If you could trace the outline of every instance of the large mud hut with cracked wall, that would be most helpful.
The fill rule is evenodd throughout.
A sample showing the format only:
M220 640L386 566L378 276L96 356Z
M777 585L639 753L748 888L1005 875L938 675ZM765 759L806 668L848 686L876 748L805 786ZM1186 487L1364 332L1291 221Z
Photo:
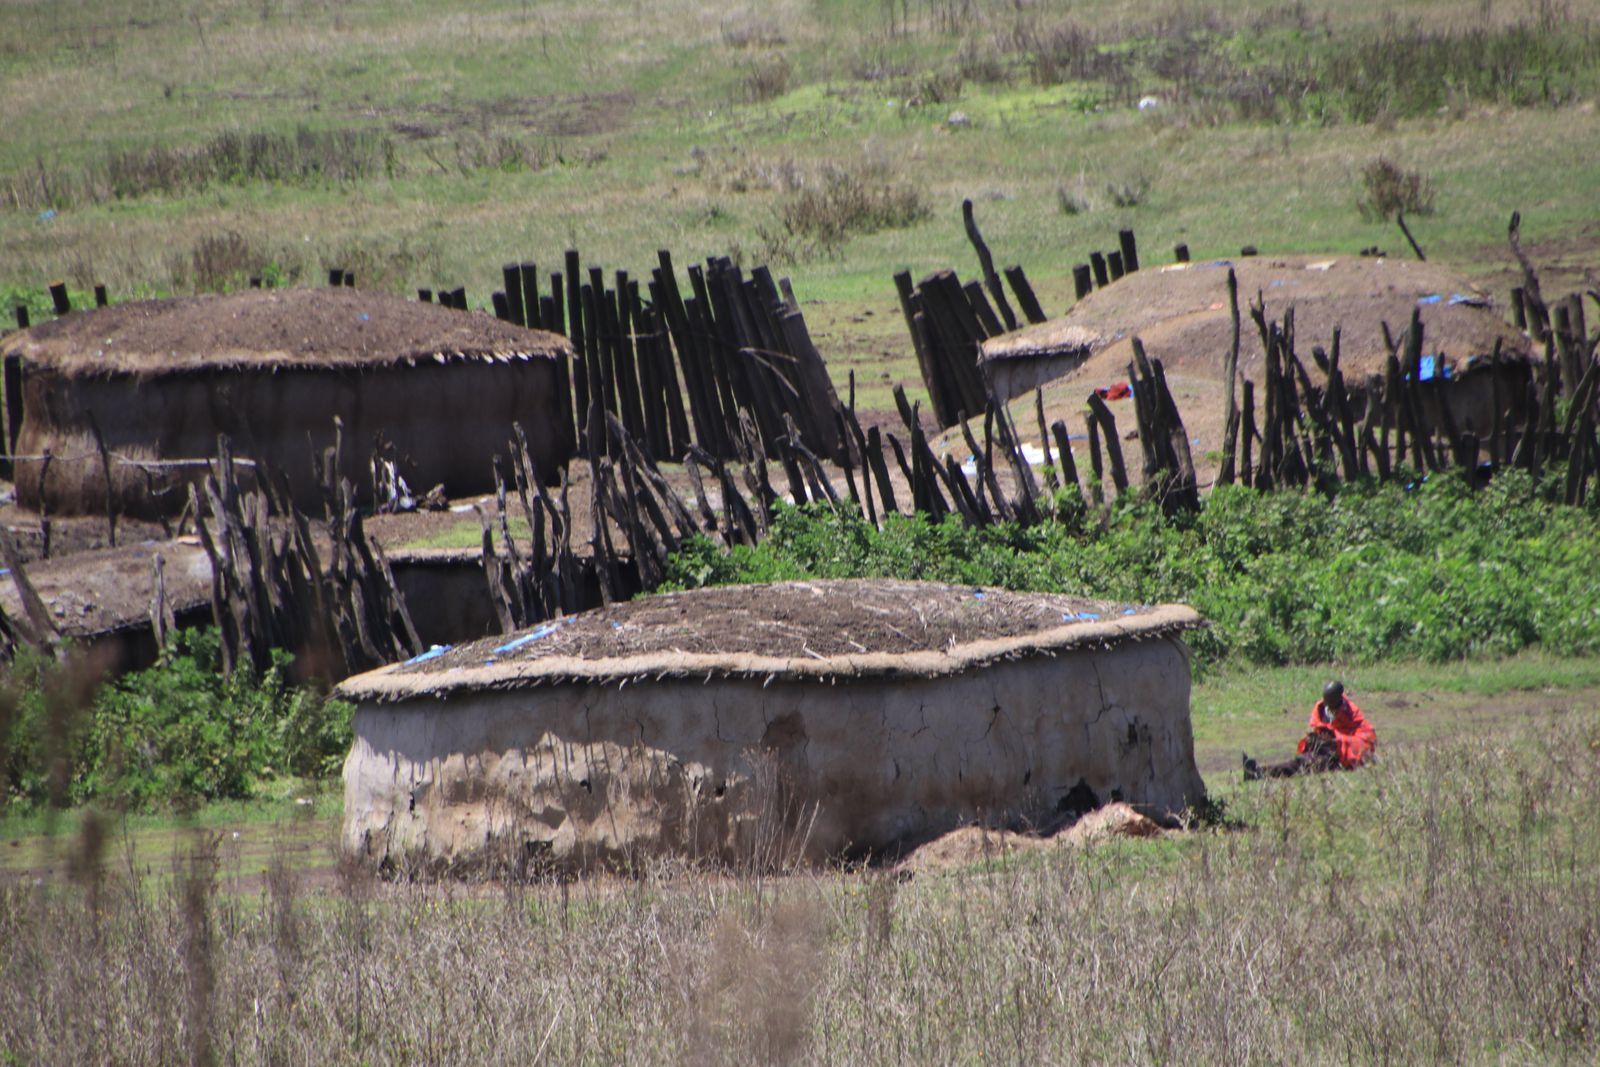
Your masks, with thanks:
M517 423L524 427L531 457L545 476L553 476L573 453L574 439L566 387L570 344L561 336L511 325L488 315L363 291L332 288L253 291L129 303L68 315L17 333L0 345L7 367L7 428L19 504L54 514L123 514L148 517L179 512L222 434L230 437L234 453L283 473L297 506L310 510L321 503L312 465L334 443L336 418L342 430L339 474L364 491L381 434L401 476L420 493L440 484L453 496L493 489L491 457L504 451Z
M716 588L654 596L558 619L516 634L443 649L345 681L338 694L356 703L353 746L345 765L344 852L370 867L399 871L625 867L665 855L738 863L786 858L813 861L901 848L971 822L1049 829L1100 803L1121 799L1154 816L1171 816L1203 799L1189 717L1190 663L1181 634L1201 621L1184 605L1128 606L1068 597L910 582L859 579Z

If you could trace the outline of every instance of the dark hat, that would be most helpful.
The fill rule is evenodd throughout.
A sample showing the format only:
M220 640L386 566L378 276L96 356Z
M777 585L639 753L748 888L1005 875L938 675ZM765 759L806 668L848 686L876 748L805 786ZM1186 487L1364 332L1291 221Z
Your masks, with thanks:
M1337 680L1333 680L1326 683L1322 690L1324 704L1333 704L1343 700L1344 688L1341 682Z

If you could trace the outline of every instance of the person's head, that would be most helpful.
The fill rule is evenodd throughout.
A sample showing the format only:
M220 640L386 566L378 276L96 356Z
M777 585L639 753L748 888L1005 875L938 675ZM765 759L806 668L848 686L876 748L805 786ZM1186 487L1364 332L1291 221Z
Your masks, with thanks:
M1324 706L1330 711L1336 711L1344 705L1344 688L1341 682L1337 680L1333 680L1326 683L1322 692Z

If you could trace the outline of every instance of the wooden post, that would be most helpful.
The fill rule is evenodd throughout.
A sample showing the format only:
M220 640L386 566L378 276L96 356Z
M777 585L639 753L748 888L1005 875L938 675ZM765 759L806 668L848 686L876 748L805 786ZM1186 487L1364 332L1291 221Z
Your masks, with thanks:
M985 282L999 310L1007 331L1016 330L1017 323L994 268L992 255L976 224L972 201L966 198L963 202L963 220L967 234L978 256Z
M1078 264L1073 267L1073 275L1075 294L1075 299L1080 301L1093 291L1093 282L1090 265Z
M867 450L867 461L872 467L874 479L877 484L883 513L886 517L891 514L899 514L898 506L889 477L880 428L872 425L866 432Z
M938 422L942 426L950 426L954 420L954 410L948 403L940 386L937 366L929 350L923 329L919 329L916 319L921 312L920 297L913 285L909 271L899 271L893 277L903 315L912 339L913 349Z
M1056 420L1051 427L1051 432L1055 439L1058 453L1061 457L1062 482L1072 498L1081 506L1084 502L1083 493L1070 444L1070 436L1065 420ZM1094 460L1098 462L1098 452Z
M328 283L330 287L343 287L344 272L343 268L333 267L328 269Z
M18 355L8 355L4 357L3 376L6 454L0 467L0 474L9 480L14 479L14 461L20 429L24 414L23 403L23 369L22 358ZM40 492L43 496L43 481L41 475Z
M983 288L976 280L963 285L963 292L974 315L983 328L986 339L1006 332L1006 328L1002 325L985 295Z
M433 303L433 290L426 288L420 288L416 291L419 302L428 303Z
M1120 280L1126 273L1123 259L1120 251L1111 251L1105 255L1110 281Z
M1107 266L1106 257L1099 251L1090 253L1090 262L1096 287L1103 287L1109 284L1110 279L1107 273Z
M1102 398L1092 392L1088 396L1089 407L1099 421L1104 434L1107 454L1110 464L1112 478L1119 495L1127 491L1128 482L1114 416Z
M48 290L53 302L55 312L57 316L64 316L72 310L66 284L61 281L54 281L49 283Z
M107 287L103 284L96 283L93 290L96 307L102 308L108 306L109 301Z
M502 269L504 288L502 300L496 302L496 314L515 325L522 326L528 324L524 307L521 267L517 264L503 264ZM500 316L500 309L503 302L505 314Z
M516 273L520 282L525 320L524 324L532 328L551 329L549 321L543 314L543 300L538 291L538 271L537 264L533 262L524 262L517 265Z
M1046 322L1047 318L1021 266L1017 265L1005 269L1004 274L1018 300L1018 307L1031 325Z
M1139 263L1135 235L1132 228L1119 230L1119 239L1122 263L1126 273L1133 273L1139 271Z
M1176 262L1183 263L1190 262L1190 253L1189 246L1185 243L1180 243L1175 246L1175 256Z
M1514 323L1519 330L1528 331L1528 321L1524 290L1520 287L1513 287L1511 291L1511 298Z
M1247 378L1242 381L1242 401L1243 405L1242 424L1242 461L1239 469L1240 481L1246 485L1254 484L1252 459L1254 442L1259 436L1256 425L1255 416L1254 382Z
M1239 426L1239 411L1237 401L1237 370L1241 339L1241 320L1238 297L1238 284L1235 272L1230 266L1227 277L1231 323L1231 343L1224 369L1226 388L1225 420L1223 446L1223 456L1218 477L1219 484L1232 485L1236 475L1237 437ZM1186 246L1180 246L1185 262L1187 254Z

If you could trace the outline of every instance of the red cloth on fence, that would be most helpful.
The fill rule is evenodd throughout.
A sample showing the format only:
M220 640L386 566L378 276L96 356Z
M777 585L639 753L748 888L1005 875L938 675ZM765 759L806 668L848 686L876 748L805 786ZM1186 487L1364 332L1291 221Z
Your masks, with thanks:
M1101 387L1094 390L1095 394L1105 400L1119 400L1131 396L1132 391L1129 383L1123 382L1107 387Z

